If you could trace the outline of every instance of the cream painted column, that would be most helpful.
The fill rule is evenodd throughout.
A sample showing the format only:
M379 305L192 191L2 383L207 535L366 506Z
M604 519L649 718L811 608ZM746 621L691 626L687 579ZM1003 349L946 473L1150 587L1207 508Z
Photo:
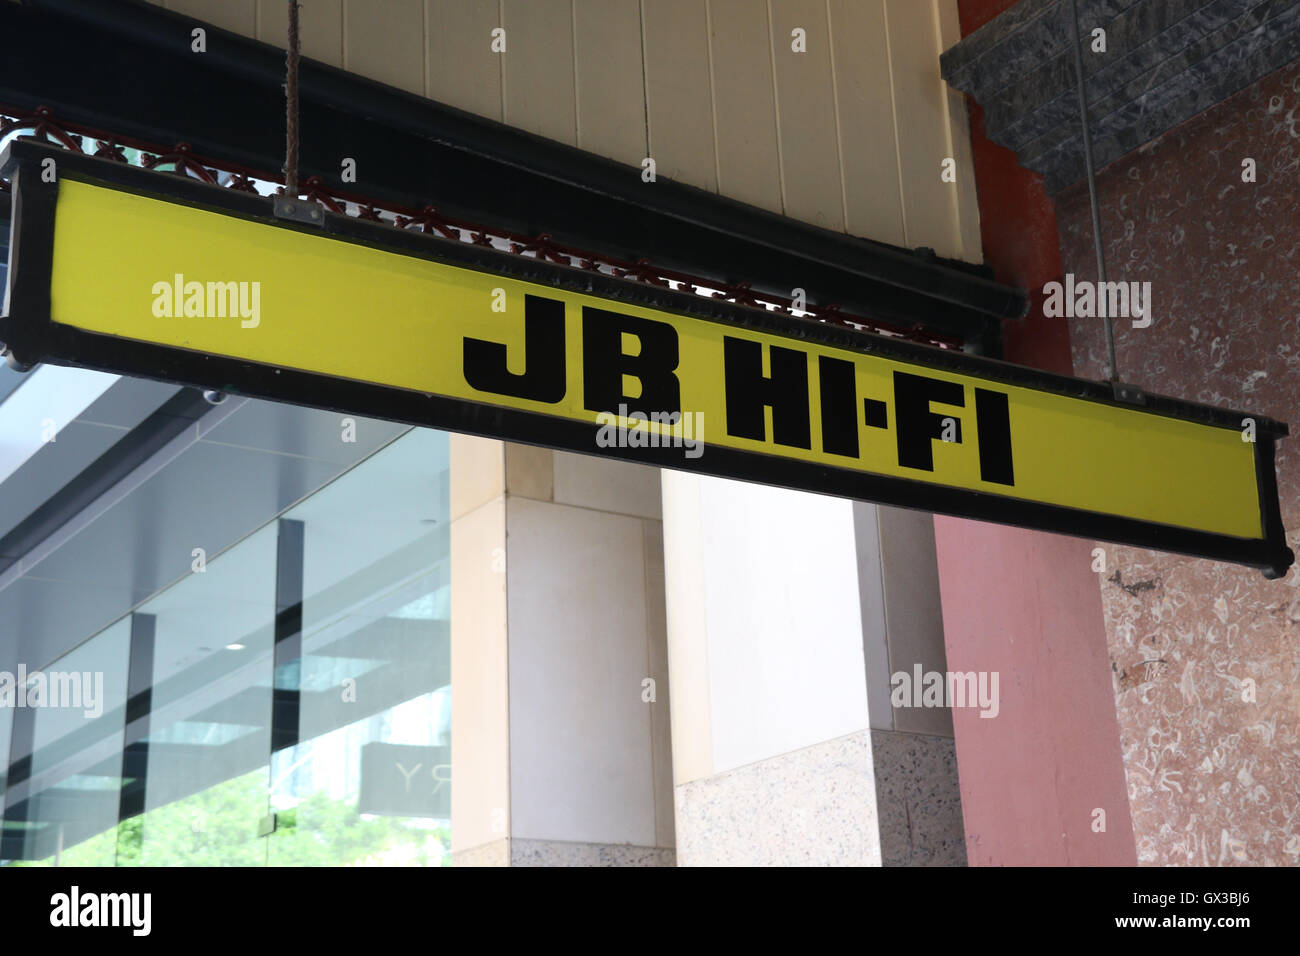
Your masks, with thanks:
M677 843L679 865L881 864L866 678L853 506L850 501L684 473L662 472Z
M657 469L453 434L451 438L452 666L452 856L457 865L673 865L674 853L659 476Z

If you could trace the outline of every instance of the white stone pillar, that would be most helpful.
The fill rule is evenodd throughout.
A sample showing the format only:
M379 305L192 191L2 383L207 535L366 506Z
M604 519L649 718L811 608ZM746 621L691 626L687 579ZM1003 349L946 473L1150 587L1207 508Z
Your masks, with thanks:
M461 865L672 865L674 854L659 478L657 469L453 434L451 439L452 665L452 837L454 862Z

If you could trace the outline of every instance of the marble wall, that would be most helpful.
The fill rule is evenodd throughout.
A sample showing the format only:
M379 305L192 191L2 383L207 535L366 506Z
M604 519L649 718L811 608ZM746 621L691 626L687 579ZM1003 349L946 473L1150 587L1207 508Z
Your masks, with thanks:
M882 862L874 779L871 731L862 731L763 759L722 773L681 783L676 787L677 863L682 866L880 866Z
M1099 575L1139 864L1300 865L1300 571L1270 582L1251 569L1109 545L1107 573ZM1119 371L1124 380L1165 394L1266 414L1300 427L1300 104L1300 61L1282 69L1103 170L1098 178L1109 280L1151 281L1154 321L1149 329L1116 326ZM1096 279L1086 185L1076 185L1057 198L1064 271ZM1282 515L1291 547L1300 551L1300 451L1295 437L1279 443L1277 463ZM1105 374L1104 334L1099 320L1075 319L1070 327L1075 373L1089 378ZM1244 159L1255 160L1257 182L1243 182Z

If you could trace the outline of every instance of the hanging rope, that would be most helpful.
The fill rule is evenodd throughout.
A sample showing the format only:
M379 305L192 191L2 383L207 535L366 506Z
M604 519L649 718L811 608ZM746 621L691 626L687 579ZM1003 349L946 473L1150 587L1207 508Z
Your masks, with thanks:
M298 94L299 52L299 21L297 0L288 0L288 28L285 89L286 93L286 129L285 194L294 198L298 198L299 107Z

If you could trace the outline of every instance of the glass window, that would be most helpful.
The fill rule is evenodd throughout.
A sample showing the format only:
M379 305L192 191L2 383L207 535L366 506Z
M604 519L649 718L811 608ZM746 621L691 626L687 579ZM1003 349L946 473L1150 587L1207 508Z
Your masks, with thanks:
M122 761L129 623L124 619L60 658L28 679L28 695L41 685L41 697L28 696L32 733L30 776L20 790L27 796L7 808L7 829L22 829L22 862L39 865L112 866L115 862L115 829L118 818L123 765Z
M266 812L266 784L271 736L272 702L271 684L277 564L277 524L273 521L142 606L137 612L153 620L153 641L143 814L124 822L119 839L119 863L152 866L191 865L264 865L266 842L259 835L259 825Z
M269 843L272 865L346 864L442 865L450 861L450 712L448 443L446 433L415 429L284 516L302 524L302 638L298 672L300 683L299 741L272 756L271 801L278 825Z
M5 792L5 785L8 773L10 746L12 731L12 718L13 710L11 706L0 706L0 799Z
M5 851L24 863L96 865L446 865L450 858L450 641L448 440L445 433L415 428L218 556L197 557L193 571L50 667L102 675L102 713L92 718L77 710L40 710L22 733L32 741L30 779L6 781ZM6 753L25 714L0 709L0 753Z

